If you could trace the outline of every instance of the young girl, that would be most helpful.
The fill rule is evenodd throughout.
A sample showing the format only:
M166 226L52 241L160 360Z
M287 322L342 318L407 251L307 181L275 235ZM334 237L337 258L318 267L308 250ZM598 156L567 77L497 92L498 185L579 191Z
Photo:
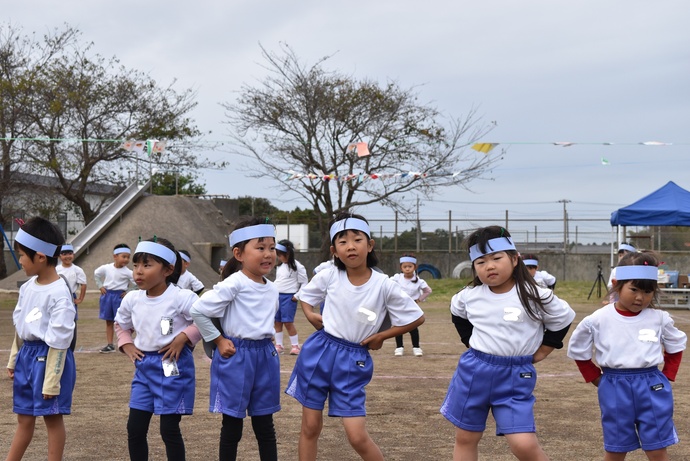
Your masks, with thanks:
M508 232L502 227L492 226L476 230L468 238L469 253L475 278L469 285L451 299L452 318L463 343L470 349L462 355L440 412L456 426L454 459L478 459L478 445L485 429L489 409L494 415L497 435L504 435L514 455L521 460L548 460L535 435L533 407L535 400L533 393L537 376L533 364L542 360L556 348L560 348L575 314L567 303L559 299L549 290L538 287L524 265Z
M392 276L391 279L400 285L403 291L418 303L423 302L432 291L425 280L419 278L416 272L417 268L417 261L413 254L405 254L399 259L401 272ZM413 354L418 357L423 355L423 351L420 347L419 332L418 328L414 328L410 333L413 349ZM403 335L399 335L395 337L396 345L394 356L403 356L404 351L403 340Z
M17 415L17 428L6 461L16 461L22 458L33 437L37 416L43 416L47 431L48 447L47 461L58 461L62 459L66 437L63 415L70 414L76 372L73 354L69 348L75 326L75 310L72 295L66 283L56 273L57 260L64 238L56 226L41 218L32 218L22 225L15 237L14 247L23 270L30 279L21 286L17 303L13 315L15 333L7 368L8 375L13 381L13 410Z
M287 331L291 345L290 355L298 355L300 350L297 331L294 325L294 321L297 305L295 295L308 281L306 269L300 262L295 259L293 243L288 240L282 240L275 245L278 260L282 263L276 269L275 285L279 292L279 300L280 306L275 318L275 342L277 351L282 354L284 350L283 345L283 325Z
M200 338L198 330L193 324L189 310L198 297L194 292L182 289L175 285L180 273L181 261L173 245L167 240L155 237L149 241L143 241L138 244L133 255L133 277L139 289L128 293L124 298L115 318L115 330L117 334L119 349L126 354L136 366L131 388L130 411L127 426L130 460L148 460L147 434L152 414L160 415L160 433L165 445L168 460L185 460L185 446L180 430L180 421L183 414L192 414L195 394L195 371L192 348ZM132 332L136 332L136 338L132 339Z
M569 342L568 356L575 360L585 380L598 386L606 461L624 460L627 453L641 447L650 460L669 460L666 447L679 442L673 422L673 396L670 381L674 382L687 340L686 334L676 328L669 314L665 311L654 309L654 302L658 292L658 262L653 255L644 253L631 253L624 256L617 265L613 288L617 295L617 301L601 308L583 319L574 331ZM593 348L599 368L592 362ZM664 361L663 371L659 371L658 365Z
M370 269L378 263L367 221L359 215L341 214L330 225L331 250L336 268L319 272L297 295L308 320L318 331L310 336L304 344L294 368L286 391L303 405L302 420L298 449L300 461L316 460L317 454L317 443L323 424L324 401L329 400L329 416L341 417L349 443L364 460L383 460L382 452L366 431L365 387L373 377L373 363L368 349L379 350L384 340L409 331L424 323L423 313L416 303L385 275ZM321 316L312 310L325 300L328 306ZM388 313L393 327L379 332Z
M217 347L213 354L211 368L210 401L210 412L223 414L220 437L219 458L224 461L236 459L238 444L242 436L244 417L249 414L259 447L259 456L262 461L277 460L277 445L272 414L280 410L280 373L279 356L272 342L274 334L274 320L278 305L278 291L273 283L266 279L275 264L275 227L255 217L239 222L229 239L233 255L223 269L224 280L214 286L213 290L205 292L192 308L192 315L206 341L213 341ZM222 333L212 322L211 318L220 318Z

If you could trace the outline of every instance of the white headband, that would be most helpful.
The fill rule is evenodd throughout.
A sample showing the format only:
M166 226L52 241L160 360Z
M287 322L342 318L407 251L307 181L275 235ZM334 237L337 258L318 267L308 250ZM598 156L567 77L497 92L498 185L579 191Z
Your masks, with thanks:
M271 237L275 238L275 227L271 224L259 224L234 230L231 234L229 238L230 247L233 248L239 243L256 238Z
M221 260L219 266L222 267L226 265L228 261L226 260Z
M332 242L336 235L341 232L347 230L357 230L363 232L368 236L371 237L371 234L369 226L366 221L356 218L347 218L334 222L330 229L330 238Z
M497 237L499 238L490 239L486 244L486 248L487 252L485 253L482 252L478 244L476 244L469 248L469 252L471 261L473 261L478 258L486 255L502 251L513 250L517 250L511 238L509 237Z
M407 262L408 263L417 264L417 262L416 258L409 256L404 256L399 259L400 264Z
M191 262L191 258L184 253L180 252L179 253L181 258L185 261L189 263Z
M631 245L623 243L619 246L618 251L626 251L634 253L637 252L636 248Z
M73 245L71 244L65 244L61 246L61 248L60 252L73 252L74 250Z
M288 253L288 251L287 247L279 243L276 243L275 248L277 250L286 253Z
M52 244L39 239L31 235L20 228L15 237L15 241L30 249L43 254L48 257L54 257L56 251L59 245Z
M658 281L658 267L647 265L631 265L629 266L620 266L616 267L615 276L615 280L639 280L641 279Z
M165 260L170 264L175 265L177 259L174 251L163 245L155 242L147 241L139 242L136 248L135 253L146 253L157 256Z
M538 260L534 259L526 259L522 262L527 266L538 266Z
M131 249L126 247L121 247L113 250L113 254L115 255L123 253L131 254Z

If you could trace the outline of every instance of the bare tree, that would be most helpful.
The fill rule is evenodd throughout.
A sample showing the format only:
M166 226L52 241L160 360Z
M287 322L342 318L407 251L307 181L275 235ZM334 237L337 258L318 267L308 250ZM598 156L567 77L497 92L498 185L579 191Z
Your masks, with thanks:
M473 108L466 117L446 119L433 106L420 104L415 89L404 89L393 81L382 85L370 80L359 80L325 68L329 55L310 67L303 64L290 46L283 45L280 54L261 49L268 75L256 86L243 85L236 101L223 103L231 135L237 146L235 153L253 158L262 168L247 169L249 175L272 177L285 190L292 191L306 198L319 218L377 202L408 214L411 210L410 194L431 198L440 187L455 186L467 187L469 182L485 174L498 157L479 153L466 148L491 130L492 124L483 124ZM362 157L348 152L348 144L366 141L371 155ZM324 239L324 248L328 247L326 223L320 218L320 228ZM288 174L291 170L311 176Z

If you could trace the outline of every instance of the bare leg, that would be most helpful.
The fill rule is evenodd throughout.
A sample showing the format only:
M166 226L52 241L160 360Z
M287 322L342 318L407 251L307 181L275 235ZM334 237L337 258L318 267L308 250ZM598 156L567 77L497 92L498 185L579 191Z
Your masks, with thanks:
M535 433L516 433L505 435L512 452L520 461L548 461L549 459L542 449L539 443Z
M106 320L106 336L107 344L114 344L113 340L114 338L114 323L115 322Z
M661 448L663 449L645 451L647 458L651 461L669 461L670 459L668 455L667 450L666 448Z
M366 429L366 417L346 417L342 418L343 423L349 442L364 461L383 461L384 457L377 444L371 438Z
M605 461L622 461L626 458L627 452L606 452L604 458Z
M317 456L318 446L318 441L323 425L323 416L321 411L303 407L301 429L298 446L299 461L315 461Z
M284 324L289 336L293 336L297 334L297 331L294 325L294 322L286 322Z
M457 428L456 431L455 442L453 454L453 461L478 461L478 445L483 435L483 432L468 431L463 429Z
M66 440L66 432L63 419L63 415L51 415L49 416L44 416L44 421L47 429L48 449L48 461L62 461Z
M21 460L32 439L35 426L36 417L29 415L21 415L17 415L17 427L7 456L5 461L17 461Z

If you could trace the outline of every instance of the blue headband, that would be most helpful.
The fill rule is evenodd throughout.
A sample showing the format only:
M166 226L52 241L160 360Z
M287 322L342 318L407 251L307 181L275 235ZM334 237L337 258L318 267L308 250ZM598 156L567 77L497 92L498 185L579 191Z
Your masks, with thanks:
M170 264L175 265L177 259L174 251L163 245L155 242L147 241L139 242L136 248L135 253L146 253L157 256L165 260Z
M369 237L371 237L371 234L369 226L366 221L356 218L346 218L335 222L330 228L330 238L332 243L336 235L341 232L347 230L356 230L360 231L364 233Z
M225 260L221 260L219 265L220 267L224 267L227 263L229 261Z
M416 258L408 256L404 256L399 259L400 264L407 262L408 263L417 264L417 262Z
M239 243L256 238L271 237L275 238L275 227L271 224L259 224L234 230L231 234L229 238L230 247L233 248Z
M630 265L628 266L619 266L615 268L615 280L651 280L658 281L658 267L647 265Z
M15 237L15 241L30 249L43 254L48 257L54 257L56 251L59 245L52 244L39 239L31 235L22 229L20 228Z
M287 247L279 243L276 243L275 248L278 251L280 251L284 253L288 253L288 251Z
M527 266L538 266L538 260L534 259L526 259L522 262Z
M72 244L65 244L61 246L61 248L60 252L74 252L74 249Z
M509 237L497 237L499 238L490 239L486 244L487 253L482 252L478 244L476 244L469 248L469 252L471 261L473 261L478 258L486 255L502 251L513 250L517 250L511 238Z
M123 253L131 254L131 252L130 248L124 247L120 247L122 248L117 248L113 250L113 254L115 255Z
M618 251L626 251L634 253L637 252L637 249L631 245L623 243L619 246Z
M191 258L184 253L180 252L179 253L181 258L185 261L189 263L191 262Z

